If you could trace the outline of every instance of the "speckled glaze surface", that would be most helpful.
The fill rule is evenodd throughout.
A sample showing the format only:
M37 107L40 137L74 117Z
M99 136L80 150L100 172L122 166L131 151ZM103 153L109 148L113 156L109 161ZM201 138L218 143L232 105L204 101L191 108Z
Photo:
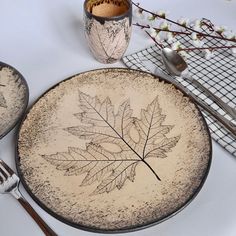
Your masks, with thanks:
M79 74L60 83L45 93L33 106L29 111L19 130L17 166L19 173L26 188L33 198L45 209L60 220L73 226L97 232L119 232L139 229L164 220L176 213L190 202L200 190L207 176L211 161L211 142L206 124L198 109L187 96L170 84L159 79L150 74L134 70L113 68L96 70Z
M29 93L28 92L28 87L23 77L17 70L10 66L4 63L0 62L0 139L8 133L14 126L21 116L25 110L27 106Z
M98 61L106 64L115 62L121 58L125 52L128 46L130 40L131 34L132 12L132 4L127 0L108 0L110 1L102 0L86 0L84 4L84 14L85 34L86 40L91 51L93 55ZM110 5L118 6L119 7L126 6L127 10L123 14L116 16L98 16L93 14L92 9L100 5L104 5L106 9L106 7ZM101 14L104 14L103 10ZM91 9L91 12L88 10ZM99 8L99 12L101 11ZM109 15L109 8L108 13Z

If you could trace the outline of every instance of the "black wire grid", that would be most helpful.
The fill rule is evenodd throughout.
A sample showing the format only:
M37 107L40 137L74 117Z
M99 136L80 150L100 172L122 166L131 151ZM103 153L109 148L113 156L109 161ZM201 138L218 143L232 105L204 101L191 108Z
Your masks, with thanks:
M195 50L188 53L187 61L191 75L217 96L230 106L236 109L236 57L231 53L229 49L221 49L215 51L213 57L207 60L205 58L200 50ZM155 44L138 52L125 56L122 60L127 67L153 73L155 68L157 67L168 74L162 62L160 50ZM203 113L209 126L212 138L234 156L236 156L236 140L215 118L202 110ZM189 82L177 77L172 77L185 87L192 93L209 105L217 112L229 120L236 124L236 121L234 120L228 115L217 105L203 93ZM205 43L204 46L221 46L225 45L225 41L218 39L211 39ZM189 44L190 38L189 36L179 36L178 40L187 47L192 46Z

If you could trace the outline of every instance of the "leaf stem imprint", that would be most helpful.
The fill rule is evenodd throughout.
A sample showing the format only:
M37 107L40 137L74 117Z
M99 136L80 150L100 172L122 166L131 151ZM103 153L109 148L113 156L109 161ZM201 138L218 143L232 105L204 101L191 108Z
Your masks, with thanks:
M165 136L174 126L162 124L165 118L159 105L157 96L146 108L141 110L141 118L133 117L133 111L130 107L130 103L128 99L120 105L116 114L113 106L109 97L101 102L96 96L92 97L79 91L79 101L81 112L75 115L83 125L63 129L71 134L88 141L85 150L80 148L72 147L68 147L68 152L64 152L48 155L43 155L43 159L56 166L58 170L64 170L66 175L77 175L87 173L82 181L81 186L90 185L97 181L99 183L93 193L94 194L108 193L116 188L121 189L127 180L134 181L136 167L139 163L143 163L151 172L159 182L161 179L151 165L147 162L147 158L165 158L167 153L177 144L180 136L168 138ZM113 150L113 145L119 146L119 152ZM134 136L131 131L133 128L137 131Z
M0 107L7 108L7 105L6 100L1 91L0 92Z
M161 180L154 170L153 169L144 159L144 154L143 157L138 154L126 141L123 137L123 134L121 135L109 124L105 118L101 115L99 111L97 111L96 107L94 107L86 100L87 103L102 119L116 134L133 152L137 155L140 160L141 161L148 167L159 181L161 181ZM145 153L145 151L146 143L143 151L143 153ZM146 142L147 144L148 136L147 138ZM150 131L150 126L149 128L149 133Z

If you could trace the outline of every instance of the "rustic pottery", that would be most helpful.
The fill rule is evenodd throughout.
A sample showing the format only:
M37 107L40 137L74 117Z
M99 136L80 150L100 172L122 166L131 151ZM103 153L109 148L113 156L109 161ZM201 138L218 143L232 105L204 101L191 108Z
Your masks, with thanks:
M11 66L4 63L0 62L0 139L4 137L15 125L24 112L28 104L29 93L27 84L25 80L21 74L17 70Z
M90 49L95 58L100 62L105 63L114 63L122 57L128 46L131 34L132 14L132 3L128 0L86 0L84 3L84 13L85 35Z
M21 126L18 137L18 145L16 161L18 170L24 185L33 198L48 212L62 221L76 227L98 232L121 232L139 229L162 221L177 213L193 199L200 190L206 178L211 162L211 140L205 120L197 107L188 96L169 83L143 72L126 69L111 68L91 71L79 74L61 82L46 92L31 108Z

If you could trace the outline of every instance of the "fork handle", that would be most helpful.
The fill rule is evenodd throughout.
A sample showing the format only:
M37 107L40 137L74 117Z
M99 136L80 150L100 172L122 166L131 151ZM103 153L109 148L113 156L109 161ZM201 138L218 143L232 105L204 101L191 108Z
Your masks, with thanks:
M58 236L45 222L32 207L23 197L21 197L17 199L19 202L23 207L31 216L42 230L46 236Z

